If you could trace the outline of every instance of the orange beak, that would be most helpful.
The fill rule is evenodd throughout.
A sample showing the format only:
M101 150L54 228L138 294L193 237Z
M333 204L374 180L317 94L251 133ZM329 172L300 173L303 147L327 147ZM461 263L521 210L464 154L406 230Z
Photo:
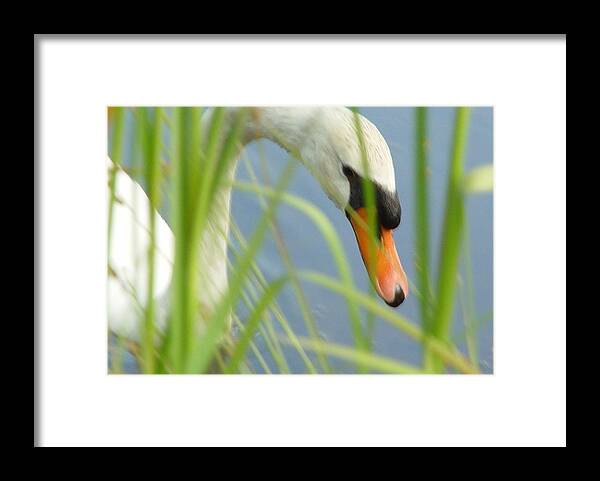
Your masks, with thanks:
M354 230L361 255L370 278L378 294L389 306L396 307L401 304L408 295L408 280L399 259L396 249L391 230L382 228L380 232L380 242L373 245L374 241L369 234L366 227L368 223L367 212L365 208L359 208L356 212L360 218L364 221L364 225L358 222L350 216L350 221ZM371 253L375 254L375 259L371 260Z

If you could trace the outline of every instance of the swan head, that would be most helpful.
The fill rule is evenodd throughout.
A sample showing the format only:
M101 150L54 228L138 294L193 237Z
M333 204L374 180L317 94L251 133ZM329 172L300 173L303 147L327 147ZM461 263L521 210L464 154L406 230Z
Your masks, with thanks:
M346 214L353 228L361 255L370 278L380 297L389 305L395 307L402 303L408 294L408 281L397 253L392 233L399 225L401 220L401 208L396 189L394 166L388 145L379 131L371 122L361 115L356 115L346 107L264 107L256 110L249 137L266 137L278 143L288 151L292 151L311 172L333 203ZM375 237L370 233L364 190L365 180L369 180L374 188L378 225ZM364 150L361 145L359 133L362 137Z
M359 249L369 276L379 296L389 305L395 307L402 303L408 294L408 281L398 255L392 233L401 223L401 207L395 184L395 173L392 157L387 143L377 128L365 117L351 113L351 121L329 123L333 127L329 133L330 144L335 151L338 162L338 171L330 180L339 191L340 198L345 200L343 206L338 203L339 207L343 209L353 228ZM374 204L377 216L376 240L368 229L367 203L365 194L366 180L370 182L374 195ZM360 139L362 135L362 146Z
M388 144L379 131L368 119L345 108L322 108L313 118L305 132L309 132L301 144L300 154L326 193L338 208L344 212L351 223L363 261L373 285L381 298L389 305L395 307L402 303L408 295L408 281L397 252L392 233L401 223L401 207L396 189L394 165ZM373 186L378 225L376 231L376 240L370 232L365 193L365 179ZM362 147L360 141L359 132L362 137Z

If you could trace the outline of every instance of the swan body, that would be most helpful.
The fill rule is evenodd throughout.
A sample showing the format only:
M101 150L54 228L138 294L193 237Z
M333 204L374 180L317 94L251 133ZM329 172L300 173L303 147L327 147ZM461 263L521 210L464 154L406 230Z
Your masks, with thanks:
M141 186L130 178L127 174L108 159L108 169L116 169L115 188L115 201L113 209L111 242L109 246L108 299L108 317L110 329L126 338L137 340L140 320L144 317L144 307L148 303L147 281L148 271L147 254L150 246L149 225L149 209L150 201ZM157 326L161 331L164 327L168 307L175 241L173 233L168 225L158 212L154 212L155 220L155 238L154 291L152 295L161 312L156 317Z
M175 241L172 231L158 212L154 211L156 240L154 293L147 292L150 201L141 186L108 158L108 169L116 169L111 242L109 246L108 309L109 330L131 340L138 340L145 307L151 294L155 302L157 331L164 331L169 310L171 278ZM252 109L242 135L243 145L259 138L267 138L298 154L299 160L307 167L336 206L343 211L350 206L364 218L361 189L364 173L361 149L358 141L354 113L343 107L270 107ZM408 292L408 284L390 233L400 222L400 206L396 192L394 168L388 145L376 127L364 117L359 116L370 178L376 187L378 215L381 227L381 243L377 252L376 271L370 273L379 294L389 304L394 306L403 301ZM227 239L229 226L231 187L222 187L217 191L200 240L198 263L202 268L198 281L201 317L208 317L227 288ZM351 221L363 259L368 266L368 249L365 231L348 216ZM236 163L231 161L225 173L225 186L234 180ZM203 132L207 132L213 111L208 111L202 116ZM225 114L225 122L232 122L236 112L236 108L228 108Z

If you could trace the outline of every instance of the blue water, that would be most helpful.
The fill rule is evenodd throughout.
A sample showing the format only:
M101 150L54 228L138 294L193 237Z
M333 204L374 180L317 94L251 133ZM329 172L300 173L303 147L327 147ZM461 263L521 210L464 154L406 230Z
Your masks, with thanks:
M394 160L397 187L403 211L402 223L394 234L399 255L409 279L415 280L414 180L414 108L380 108L360 108L361 113L376 125L388 143ZM479 320L477 342L480 369L489 374L493 369L493 331L492 327L493 287L493 194L478 194L469 196L467 203L467 216L474 291L475 310ZM430 219L432 265L436 271L445 202L447 174L454 122L454 108L432 108L428 110ZM277 213L277 218L287 249L296 268L313 270L337 277L337 270L317 227L295 209L282 204ZM369 282L349 223L344 214L332 204L305 168L298 166L288 191L310 201L323 211L338 232L351 267L354 280L358 288L367 292ZM353 341L344 298L313 284L303 282L302 286L323 339L351 346ZM493 162L493 108L472 108L466 163L466 170ZM376 319L374 330L374 352L418 365L422 356L420 345L382 320ZM255 171L260 176L262 165L259 152L268 159L270 180L275 182L289 159L288 154L270 141L259 141L248 146L246 152ZM250 236L261 215L261 208L256 195L234 191L231 210L235 221L245 236ZM273 237L270 231L256 260L267 279L273 279L286 272ZM293 289L287 286L277 299L297 335L308 335ZM420 318L417 296L410 296L397 310L416 324ZM456 342L464 352L464 327L461 307L457 297L455 306L454 333ZM286 355L292 372L305 372L304 365L293 349L286 349ZM261 338L258 334L255 341L271 367L277 370ZM331 360L337 371L351 372L354 368L341 361ZM237 179L250 180L244 162L239 162ZM237 311L244 318L246 312L241 301ZM260 372L259 366L251 359L254 368Z

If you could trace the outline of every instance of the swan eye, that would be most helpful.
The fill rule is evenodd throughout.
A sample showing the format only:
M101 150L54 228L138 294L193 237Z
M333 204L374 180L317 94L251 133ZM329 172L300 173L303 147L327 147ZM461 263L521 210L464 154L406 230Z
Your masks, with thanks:
M345 166L343 166L343 172L344 174L347 178L349 180L353 179L357 177L357 175L355 171L349 167Z

